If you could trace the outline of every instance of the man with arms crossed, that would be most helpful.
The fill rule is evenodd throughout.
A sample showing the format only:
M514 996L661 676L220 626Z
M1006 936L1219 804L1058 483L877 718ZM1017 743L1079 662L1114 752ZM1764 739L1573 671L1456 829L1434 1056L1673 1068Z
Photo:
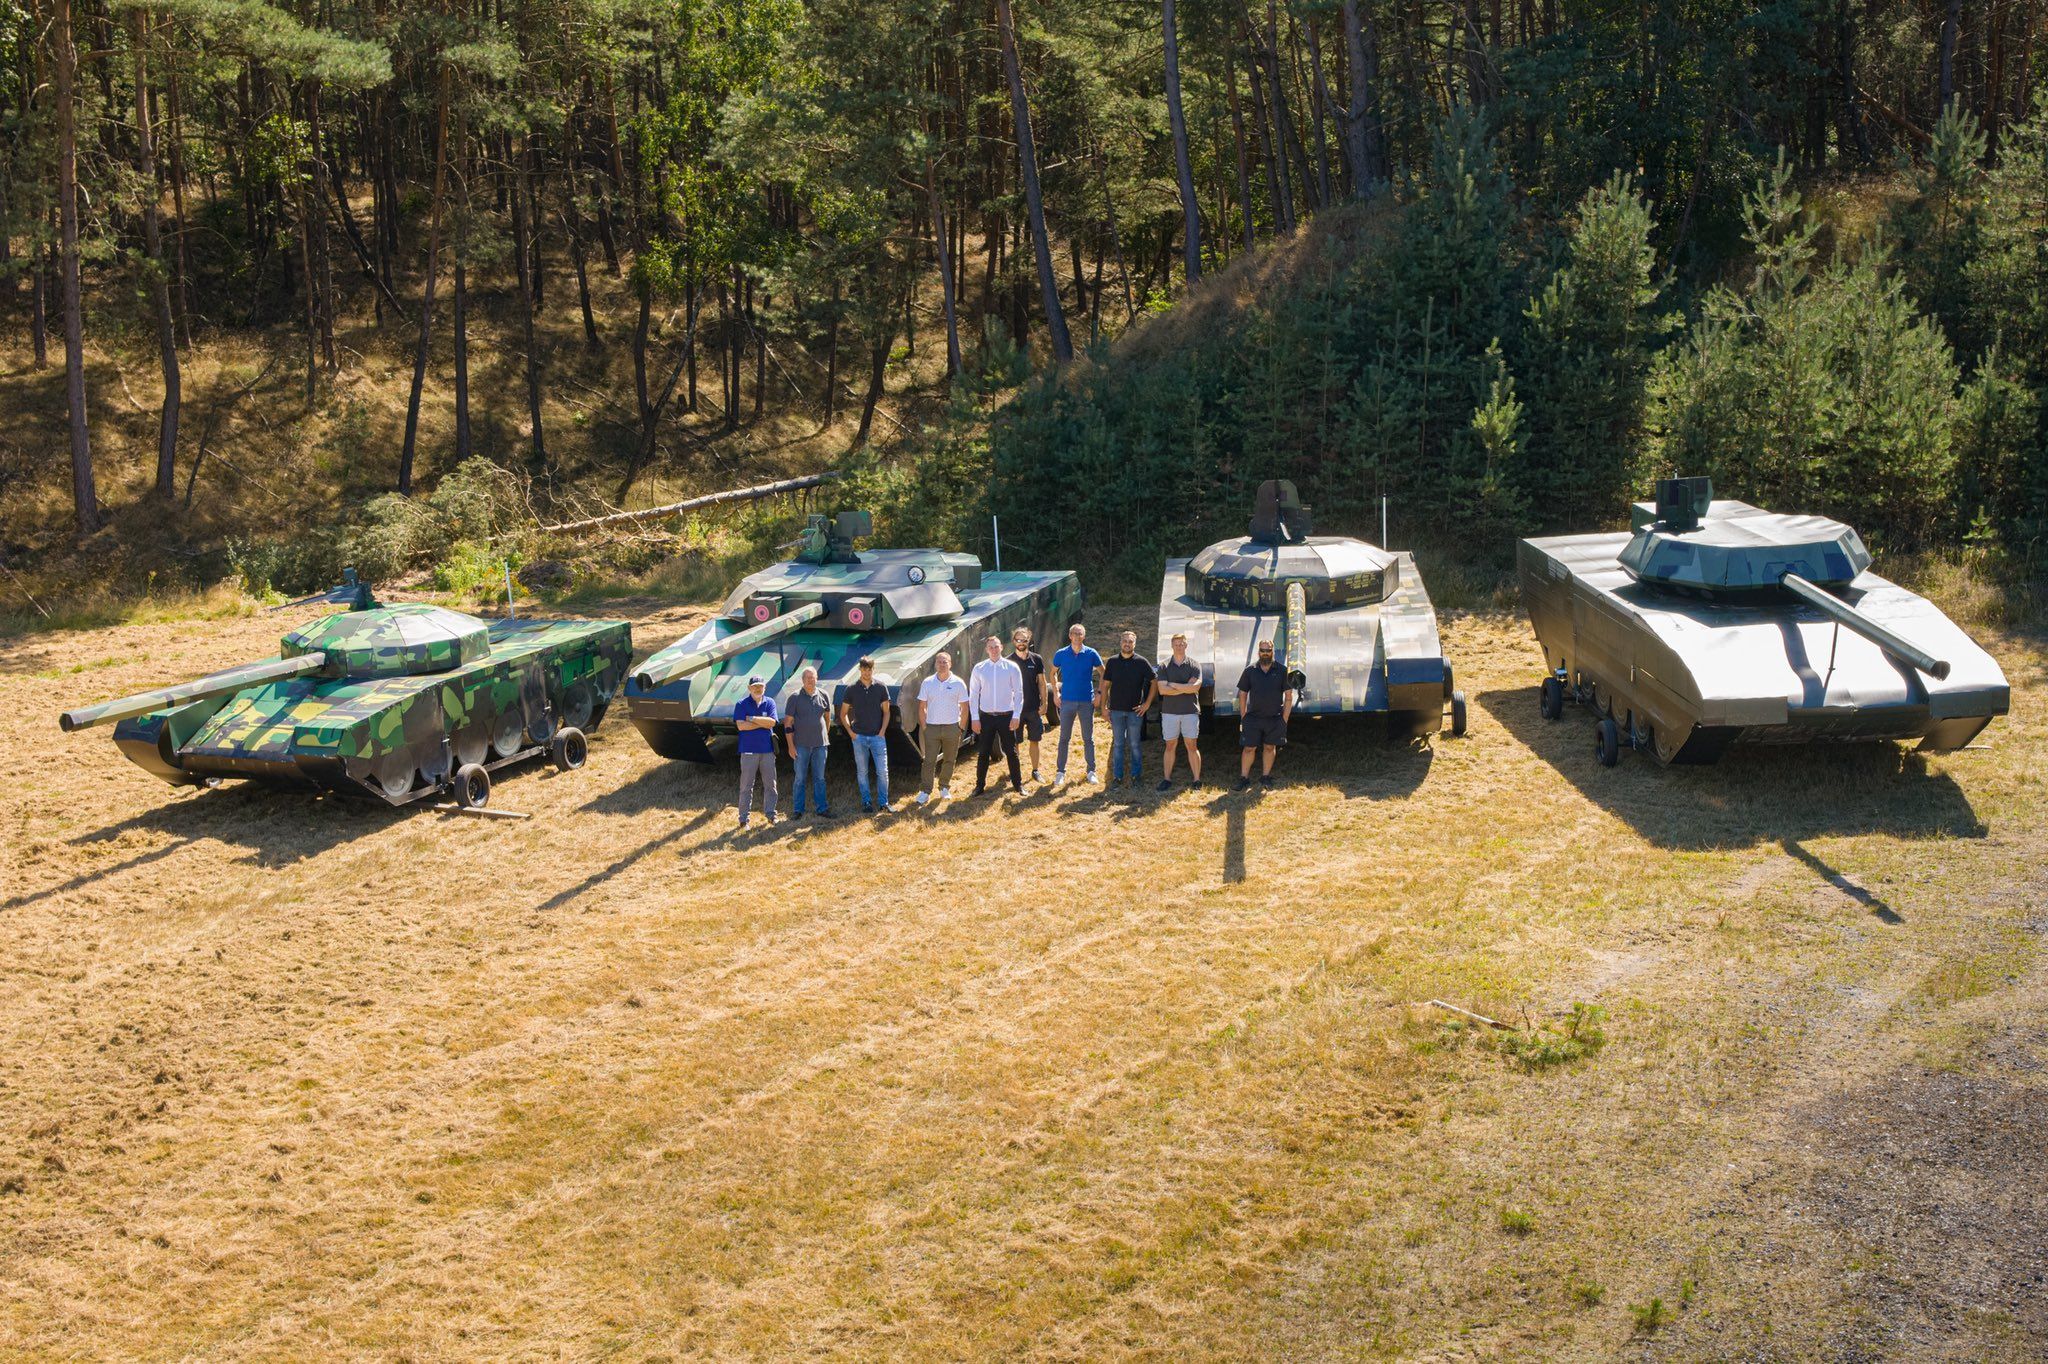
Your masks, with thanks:
M1013 791L1022 794L1016 736L1022 723L1020 711L1024 703L1022 675L1015 663L1003 655L1001 638L991 634L985 641L985 659L974 666L969 681L970 720L977 739L977 779L974 795L984 795L989 764L998 751L1006 757Z
M1202 676L1201 666L1187 657L1187 636L1176 632L1171 639L1172 657L1159 666L1157 673L1160 717L1164 744L1164 774L1156 789L1162 792L1171 790L1177 745L1185 749L1192 788L1201 786L1201 758L1197 744L1199 724L1199 698Z
M748 695L738 702L734 710L740 760L738 825L742 830L748 826L755 782L758 778L763 790L763 810L771 827L776 821L777 782L774 737L777 715L774 701L765 696L765 678L756 674L747 680Z
M852 739L857 781L863 812L886 813L889 807L889 787L887 733L891 710L888 688L874 680L874 658L862 657L858 665L858 680L843 690L839 718Z
M1044 732L1047 697L1046 664L1042 656L1031 650L1032 633L1028 628L1018 627L1012 634L1012 650L1008 658L1018 667L1023 681L1024 707L1020 734L1029 742L1032 782L1043 782L1040 775L1041 743Z
M1104 662L1103 673L1107 688L1107 707L1112 733L1110 768L1114 784L1121 787L1127 778L1135 785L1141 776L1141 747L1144 716L1156 696L1156 673L1151 661L1136 653L1136 633L1126 630L1120 636L1118 653Z
M1249 789L1255 752L1263 757L1261 785L1273 786L1272 770L1278 747L1286 744L1286 729L1296 697L1288 683L1286 671L1275 662L1273 642L1263 639L1257 646L1257 662L1245 668L1237 683L1237 701L1241 726L1241 778L1237 790Z
M1103 659L1097 651L1086 645L1086 631L1083 625L1076 623L1069 627L1069 643L1053 655L1052 667L1059 680L1059 736L1056 763L1055 785L1064 784L1071 732L1078 726L1082 735L1087 781L1096 781L1093 724L1101 687Z
M918 705L923 759L917 805L924 806L931 800L934 786L939 800L948 799L962 734L968 722L969 699L967 686L951 671L951 654L941 651L935 658L935 672L920 684Z
M800 818L805 814L807 786L816 815L822 819L832 818L827 801L825 774L831 716L830 698L818 690L817 668L808 665L801 669L801 689L787 698L785 721L788 749L794 765L793 782L793 816Z

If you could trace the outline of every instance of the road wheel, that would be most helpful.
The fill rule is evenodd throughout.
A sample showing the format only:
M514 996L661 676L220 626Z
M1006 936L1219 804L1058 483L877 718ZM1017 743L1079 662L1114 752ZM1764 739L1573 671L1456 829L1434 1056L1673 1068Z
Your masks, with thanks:
M508 757L522 749L526 730L523 714L515 704L499 714L494 722L491 745L499 758Z
M451 791L455 801L460 807L481 809L488 805L491 789L491 781L488 771L480 764L471 763L463 766L456 772L452 782Z
M571 685L565 692L557 709L564 729L586 730L590 728L596 702L594 692L588 682L580 681Z
M1614 767L1618 762L1620 750L1620 732L1615 720L1604 717L1596 724L1596 755L1601 766Z
M415 765L411 751L399 749L376 758L372 771L373 778L386 799L396 802L412 791L415 775Z
M1466 734L1468 717L1467 700L1463 691L1453 691L1451 698L1451 711L1450 734L1454 737L1461 737Z
M582 731L574 727L566 727L557 732L550 745L550 757L552 764L558 771L567 772L583 767L587 759L587 742Z
M1556 676L1548 676L1543 681L1540 692L1540 710L1544 719L1554 721L1561 717L1564 705L1564 690L1561 682Z

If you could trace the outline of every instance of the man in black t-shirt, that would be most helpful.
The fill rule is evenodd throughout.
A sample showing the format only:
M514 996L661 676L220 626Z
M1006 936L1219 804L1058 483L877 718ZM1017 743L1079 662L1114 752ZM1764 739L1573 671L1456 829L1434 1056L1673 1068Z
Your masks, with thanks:
M1296 698L1284 669L1275 662L1273 642L1263 639L1257 646L1257 663L1244 669L1237 683L1237 702L1241 720L1241 779L1236 788L1241 791L1250 788L1254 753L1264 758L1260 781L1265 787L1273 784L1272 770L1278 747L1286 744L1286 729Z
M889 688L875 680L873 657L864 657L858 662L859 678L841 692L840 720L852 738L858 789L863 812L888 813L889 805L887 734L891 711Z
M1103 668L1112 738L1110 768L1115 784L1123 784L1127 765L1129 778L1134 783L1139 779L1141 770L1141 740L1144 714L1155 698L1156 674L1151 662L1135 652L1136 638L1134 632L1126 631L1120 636L1119 652L1105 661Z
M1039 767L1047 704L1046 663L1042 656L1031 650L1032 633L1028 628L1018 627L1011 634L1012 650L1008 656L1019 668L1024 684L1024 705L1021 717L1023 735L1028 740L1031 763L1031 781L1041 782Z

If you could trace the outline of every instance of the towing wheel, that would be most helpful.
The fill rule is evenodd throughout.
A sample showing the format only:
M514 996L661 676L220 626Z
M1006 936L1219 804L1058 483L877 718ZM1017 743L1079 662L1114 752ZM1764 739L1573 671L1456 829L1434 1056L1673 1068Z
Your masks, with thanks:
M1564 705L1564 690L1561 682L1556 676L1547 676L1541 685L1540 696L1540 711L1544 719L1554 721L1561 717Z
M1614 767L1618 762L1620 750L1620 732L1615 720L1604 716L1596 726L1596 755L1601 766Z
M1452 692L1451 705L1450 734L1454 737L1462 737L1466 733L1468 716L1466 695L1461 690Z
M481 809L488 805L491 789L491 780L488 772L481 764L471 763L463 765L454 775L451 790L455 801L460 807Z
M587 742L582 731L574 727L566 727L557 732L550 745L550 758L553 766L560 772L568 772L582 767L587 759Z

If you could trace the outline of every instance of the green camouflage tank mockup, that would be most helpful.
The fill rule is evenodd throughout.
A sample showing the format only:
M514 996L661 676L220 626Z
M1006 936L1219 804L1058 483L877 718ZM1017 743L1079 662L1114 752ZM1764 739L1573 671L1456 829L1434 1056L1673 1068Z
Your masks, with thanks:
M1192 557L1166 560L1158 621L1157 652L1166 659L1174 633L1187 635L1189 657L1202 667L1201 707L1220 715L1236 714L1236 680L1257 658L1258 644L1270 640L1297 693L1295 717L1385 714L1397 732L1422 736L1446 727L1455 735L1465 732L1466 702L1441 651L1436 615L1412 557L1351 538L1311 535L1309 512L1291 481L1273 480L1259 486L1249 535L1210 545Z
M395 805L448 791L464 806L488 801L489 770L548 750L562 768L582 765L585 733L597 726L624 675L632 649L625 621L485 620L426 604L380 605L351 572L343 586L293 605L328 603L346 607L282 636L279 656L146 693L67 711L59 719L65 731L113 722L115 744L136 764L174 784L210 784L229 777L376 797Z
M1854 529L1826 517L1770 513L1737 501L1714 499L1707 478L1658 481L1655 502L1634 504L1630 531L1522 540L1516 553L1523 597L1546 658L1539 700L1544 717L1556 720L1569 700L1597 713L1596 754L1608 766L1627 748L1650 750L1663 762L1712 763L1729 744L1914 739L1929 749L1961 748L2009 706L2009 686L1997 663L1931 602L1869 571L1871 555Z
M745 695L749 676L761 676L780 713L806 665L814 668L836 707L845 686L857 680L859 658L873 656L876 680L892 689L891 729L919 746L915 699L939 652L949 652L962 676L982 654L982 640L992 633L1007 642L1016 627L1030 628L1038 647L1060 637L1083 610L1079 579L1070 571L984 571L977 556L934 549L867 549L855 552L855 541L873 533L868 513L842 511L836 517L812 516L798 543L798 555L742 579L713 619L637 665L624 689L630 717L651 746L664 757L709 762L709 739L734 731L733 709Z

